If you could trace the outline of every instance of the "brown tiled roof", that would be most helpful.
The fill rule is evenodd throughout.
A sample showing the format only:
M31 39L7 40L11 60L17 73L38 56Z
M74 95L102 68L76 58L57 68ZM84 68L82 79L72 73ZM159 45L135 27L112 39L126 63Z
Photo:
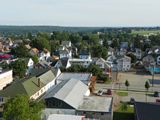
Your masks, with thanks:
M32 48L32 50L36 53L38 53L40 51L36 48Z
M98 76L91 76L89 79L89 81L96 81L97 77Z

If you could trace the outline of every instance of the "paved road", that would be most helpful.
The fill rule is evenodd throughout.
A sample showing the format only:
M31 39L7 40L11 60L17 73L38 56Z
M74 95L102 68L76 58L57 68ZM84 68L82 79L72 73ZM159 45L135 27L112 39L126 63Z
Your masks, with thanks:
M153 96L153 93L148 93L146 97L146 93L128 93L128 96L122 97L121 96L121 101L125 102L129 102L130 100L130 98L134 98L136 100L134 101L143 102L155 102L157 98L158 100L158 98Z

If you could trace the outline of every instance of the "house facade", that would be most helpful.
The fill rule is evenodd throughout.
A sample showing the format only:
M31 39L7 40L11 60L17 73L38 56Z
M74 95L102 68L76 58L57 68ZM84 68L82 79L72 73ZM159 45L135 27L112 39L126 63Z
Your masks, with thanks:
M80 51L79 56L80 59L91 59L91 52L90 54L89 50L82 50L84 51Z
M88 68L92 61L92 59L69 59L69 63L72 65L81 65L86 68Z
M64 49L66 50L61 50L59 51L59 55L60 59L65 58L72 59L72 51L68 49Z
M117 60L117 70L120 71L129 71L131 67L131 58L126 56L123 57L118 59Z
M2 90L5 86L13 81L13 76L12 78L13 71L11 70L2 70L1 68L0 75L0 90Z

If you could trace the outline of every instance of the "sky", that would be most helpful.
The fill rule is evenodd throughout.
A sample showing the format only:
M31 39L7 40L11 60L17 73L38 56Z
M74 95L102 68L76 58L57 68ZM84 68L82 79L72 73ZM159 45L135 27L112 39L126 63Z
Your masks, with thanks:
M83 26L90 27L127 27L156 26L160 26L160 0L0 0L0 25L41 25L64 26L76 26L85 27Z

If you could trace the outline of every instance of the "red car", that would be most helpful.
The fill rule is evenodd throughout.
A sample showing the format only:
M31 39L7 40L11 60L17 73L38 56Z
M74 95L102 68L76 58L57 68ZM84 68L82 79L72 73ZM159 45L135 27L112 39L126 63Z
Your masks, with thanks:
M108 89L107 92L108 95L112 95L112 93L111 89Z
M160 99L156 99L156 102L159 103L160 103Z

